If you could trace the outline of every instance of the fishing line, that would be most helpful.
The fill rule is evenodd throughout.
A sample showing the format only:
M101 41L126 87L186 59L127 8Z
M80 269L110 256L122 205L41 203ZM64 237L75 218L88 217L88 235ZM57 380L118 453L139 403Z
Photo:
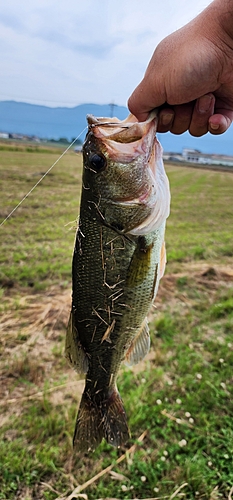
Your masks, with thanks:
M29 191L14 208L0 224L0 227L6 222L19 207L25 200L34 190L41 182L52 169L60 160L67 152L79 138L85 131L87 129L87 125L80 133L72 142L61 155L45 173L39 180Z
M91 128L105 126L121 128L130 128L131 126L135 124L136 123L130 123L126 125L127 124L120 124L116 122L97 122L99 123L89 124L90 129Z

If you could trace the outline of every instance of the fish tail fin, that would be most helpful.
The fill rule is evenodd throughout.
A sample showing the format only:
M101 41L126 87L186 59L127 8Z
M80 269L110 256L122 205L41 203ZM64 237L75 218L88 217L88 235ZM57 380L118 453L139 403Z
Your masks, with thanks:
M129 438L129 431L127 423L126 416L122 401L117 389L115 389L106 400L98 402L98 406L95 401L91 400L87 392L84 391L81 401L77 417L73 441L74 446L77 451L83 452L94 451L101 442L104 437L108 443L114 446L119 447L125 444Z
M95 405L92 401L88 396L88 394L84 391L81 401L77 417L73 439L73 444L76 450L81 452L94 451L101 442L104 435L103 430L102 417L100 413L97 409Z
M106 403L103 426L104 426L104 436L107 442L114 446L119 447L123 445L127 442L130 437L126 414L123 405L122 400L118 391L116 387L110 395Z

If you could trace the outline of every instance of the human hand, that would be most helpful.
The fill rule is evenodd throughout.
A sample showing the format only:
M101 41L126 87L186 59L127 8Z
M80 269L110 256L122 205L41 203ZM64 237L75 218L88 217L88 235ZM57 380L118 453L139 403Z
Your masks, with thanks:
M209 7L190 23L166 38L156 48L143 79L130 98L128 104L130 111L141 121L145 120L152 109L159 107L158 132L165 132L170 131L175 134L180 134L188 130L192 136L201 136L209 132L213 134L221 134L227 130L233 120L233 33L229 33L227 27L230 22L233 26L233 8L231 14L227 13L228 17L227 23L223 24L219 9L224 7L228 0L216 0Z

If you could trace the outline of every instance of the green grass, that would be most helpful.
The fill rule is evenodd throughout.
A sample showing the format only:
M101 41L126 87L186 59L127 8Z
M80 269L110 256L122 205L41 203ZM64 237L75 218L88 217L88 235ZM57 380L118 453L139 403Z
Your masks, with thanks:
M146 436L120 464L115 463L125 450L115 450L104 442L93 454L80 456L72 451L72 436L82 385L63 357L65 330L70 304L70 280L74 233L65 225L77 219L81 185L81 157L70 151L1 229L1 309L3 320L0 341L3 354L0 363L1 443L0 448L0 499L19 500L39 499L54 500L60 496L66 497L79 485L84 483L111 463L116 476L106 473L83 491L89 500L109 498L127 499L168 498L195 500L229 499L233 481L233 396L232 383L233 347L233 287L232 260L233 253L232 232L233 210L232 200L233 177L232 173L214 172L167 165L172 191L172 207L166 234L168 261L166 274L161 283L156 306L150 316L150 325L152 344L149 358L135 369L122 368L118 383L128 417L132 437L127 449L147 430ZM60 155L59 148L57 156L54 152L1 151L0 165L3 193L1 211L2 219Z
M0 283L11 281L41 289L54 282L67 284L70 278L70 264L80 197L82 159L72 151L67 153L2 228L2 252L0 256ZM233 256L232 224L233 216L232 194L233 188L233 177L230 173L206 171L180 167L168 167L168 173L171 183L172 197L171 214L167 224L167 253L169 262L186 262L194 260L219 259ZM56 160L61 152L58 148L57 154L51 153L29 154L25 151L19 152L2 151L1 156L2 207L0 213L2 220L7 215Z
M0 258L1 267L0 276L0 282L6 283L10 281L24 285L30 285L38 289L55 282L67 282L70 278L70 263L77 219L81 185L81 157L70 151L47 176L35 190L18 209L1 229L2 235L2 252ZM12 152L1 152L1 177L3 193L1 213L2 220L26 194L57 159L61 152L57 148L57 153L43 153L31 155L24 151L20 153Z
M230 173L198 170L179 167L172 167L168 172L172 189L171 217L168 219L167 230L168 261L174 260L183 261L205 259L213 258L217 259L223 256L233 257L233 243L231 235L231 228L233 217L233 209L231 201L233 182L233 178Z

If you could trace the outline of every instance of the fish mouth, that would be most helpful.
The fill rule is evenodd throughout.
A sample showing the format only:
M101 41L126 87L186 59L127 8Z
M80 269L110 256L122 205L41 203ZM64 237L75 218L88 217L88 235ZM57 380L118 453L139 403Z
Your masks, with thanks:
M153 110L146 121L142 122L138 122L137 118L131 114L124 120L121 121L117 118L108 118L100 117L97 118L92 115L87 115L88 127L96 139L102 143L105 150L111 160L121 162L130 163L138 156L143 154L149 158L156 132L158 119L158 114L157 110Z
M132 142L142 137L144 129L147 128L147 125L156 119L156 126L158 119L158 110L154 109L149 115L148 119L143 122L139 122L135 116L131 114L125 119L121 120L117 118L96 117L90 114L87 115L87 120L89 129L96 127L98 127L97 135L95 132L96 137L102 138L100 136L108 137L113 135L116 142ZM130 128L130 134L126 132ZM121 129L127 129L124 131Z
M150 114L147 120L143 122L138 122L137 118L131 114L124 120L122 121L117 118L108 118L100 117L97 118L92 115L88 115L87 118L89 128L98 141L103 144L103 148L110 159L119 163L130 163L140 157L149 178L146 183L140 183L137 190L133 195L120 198L115 198L111 201L115 204L128 205L142 204L147 206L155 189L156 177L156 172L155 151L156 145L160 147L156 137L156 132L158 120L158 112L155 108Z
M129 223L128 232L133 235L144 235L159 228L165 221L169 214L170 200L170 195L169 184L163 165L162 148L156 137L156 133L158 120L158 110L153 110L146 121L140 123L131 113L126 119L122 121L116 118L97 118L91 115L87 116L90 136L89 141L97 145L98 149L109 161L110 170L112 165L117 169L119 164L119 175L117 170L116 176L117 182L123 183L123 188L117 193L115 189L112 189L111 196L106 197L107 204L120 205L122 209L135 207L138 215L140 211L140 221L133 220ZM101 199L105 199L105 194ZM129 164L129 170L126 164Z

